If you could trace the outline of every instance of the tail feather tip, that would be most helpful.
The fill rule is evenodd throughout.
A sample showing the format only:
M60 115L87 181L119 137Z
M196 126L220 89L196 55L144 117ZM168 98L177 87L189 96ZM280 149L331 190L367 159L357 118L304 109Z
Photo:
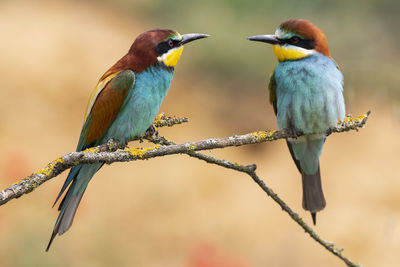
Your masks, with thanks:
M311 212L312 219L313 223L313 225L316 225L316 212Z
M56 233L54 230L51 236L50 240L46 248L45 252L48 252L53 241L56 235Z

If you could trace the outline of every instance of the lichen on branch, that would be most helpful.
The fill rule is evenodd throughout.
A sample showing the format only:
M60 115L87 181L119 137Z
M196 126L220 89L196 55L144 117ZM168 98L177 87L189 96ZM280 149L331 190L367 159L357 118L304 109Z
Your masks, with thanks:
M121 149L125 146L111 141L105 144L78 152L71 152L51 162L44 168L36 172L14 184L0 192L0 206L13 199L33 191L37 187L66 170L78 164L90 164L102 162L109 164L115 162L134 161L175 154L183 154L192 151L210 150L232 146L239 146L259 143L289 138L295 138L302 135L293 136L292 131L285 129L280 130L258 131L242 135L235 135L224 138L212 138L194 142L188 142L181 144L176 144L157 146L145 149L139 148ZM337 133L352 130L356 130L364 126L370 113L369 111L361 116L354 118L348 117L335 128L329 129L328 133ZM188 118L167 117L163 114L157 116L153 126L159 127L170 126L187 122ZM148 138L158 139L153 133L146 132L144 136L138 137L138 139Z
M204 161L211 164L214 164L248 174L268 196L269 196L298 224L317 242L348 265L354 267L360 266L344 256L341 248L335 248L334 244L327 242L322 239L281 199L258 177L255 171L257 166L255 164L246 166L213 157L199 153L198 151L207 150L232 146L239 146L259 143L289 138L296 138L302 135L287 129L263 131L258 131L242 135L235 135L224 138L213 138L202 140L195 142L188 142L181 144L176 144L157 134L157 127L171 126L189 121L187 118L171 117L166 117L163 113L158 115L153 123L153 127L142 136L137 138L139 140L146 139L156 144L155 146L147 148L127 148L125 144L120 144L111 140L105 144L78 152L71 152L51 162L44 168L34 173L0 192L0 206L13 199L33 191L37 187L66 170L78 164L92 164L102 162L109 164L116 162L140 160L175 154L186 154ZM370 110L367 113L355 118L347 116L343 122L339 122L337 126L328 130L326 134L338 133L363 128L370 114Z
M53 177L55 177L64 171L86 160L86 163L93 163L90 158L101 156L103 152L114 152L118 149L122 149L126 146L115 142L111 140L105 144L95 147L89 148L80 152L72 152L54 160L45 167L25 178L13 184L0 192L0 205L7 203L10 199L18 198L24 194L30 193L36 188ZM164 113L160 113L156 118L152 125L155 127L170 127L177 124L188 122L188 118L184 117L167 117ZM135 139L138 140L144 138L151 138L153 133L147 131L144 136L139 137ZM143 153L138 151L135 155L139 155ZM100 159L95 162L101 161ZM153 147L154 150L157 147Z

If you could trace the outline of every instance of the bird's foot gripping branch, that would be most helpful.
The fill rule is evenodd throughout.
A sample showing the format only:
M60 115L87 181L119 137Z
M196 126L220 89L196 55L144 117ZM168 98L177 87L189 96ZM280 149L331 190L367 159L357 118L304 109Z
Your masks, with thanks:
M316 241L342 260L349 266L361 266L354 263L349 259L342 255L342 249L337 248L331 243L327 242L322 239L281 199L256 175L256 165L241 165L200 153L197 151L259 143L281 139L294 138L300 136L293 136L293 132L288 129L281 130L258 131L242 135L235 135L223 138L213 138L192 142L177 144L161 136L155 135L153 131L148 131L145 135L136 139L145 139L156 144L155 147L127 149L125 144L120 144L111 140L105 144L78 152L71 152L52 161L44 168L17 182L0 192L0 206L15 198L31 192L45 182L57 176L66 170L80 164L108 163L141 160L175 154L185 154L200 159L209 163L248 174L259 187L269 196L298 224ZM371 111L368 112L358 117L347 116L343 122L339 122L337 126L329 130L327 134L338 133L353 130L357 130L364 127ZM159 114L153 124L155 128L170 126L183 123L188 122L188 118L172 117L168 117L163 114Z

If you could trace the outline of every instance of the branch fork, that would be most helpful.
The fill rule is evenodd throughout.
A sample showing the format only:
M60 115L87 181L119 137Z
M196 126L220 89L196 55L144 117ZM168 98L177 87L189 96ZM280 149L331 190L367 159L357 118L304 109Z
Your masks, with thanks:
M242 135L235 135L223 138L213 138L192 142L177 144L158 135L157 127L169 127L189 121L184 117L168 117L161 113L156 118L151 128L142 136L134 140L141 140L145 139L155 144L155 146L147 148L128 148L126 144L121 144L109 139L108 143L95 147L89 148L83 151L69 153L51 162L44 168L17 182L0 192L0 206L15 198L19 198L23 195L31 192L45 182L57 176L67 169L79 164L90 164L102 162L109 164L116 162L131 161L148 159L167 155L178 154L185 154L216 165L248 174L259 187L270 197L306 232L316 241L333 254L340 258L348 266L362 266L353 262L342 254L343 248L336 248L334 244L323 240L314 232L312 228L305 223L300 216L296 213L271 189L257 176L255 164L245 166L200 153L197 151L260 143L274 141L279 139L296 138L304 134L301 133L294 133L288 129L263 131L258 131ZM347 115L343 122L339 122L337 126L328 130L326 135L354 130L358 131L360 128L364 128L371 111L369 111L356 118Z

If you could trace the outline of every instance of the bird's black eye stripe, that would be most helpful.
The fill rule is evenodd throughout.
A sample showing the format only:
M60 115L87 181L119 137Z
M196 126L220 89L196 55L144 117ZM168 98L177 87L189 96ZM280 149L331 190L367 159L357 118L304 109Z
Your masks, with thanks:
M170 45L169 47L168 42L163 42L159 43L156 47L156 51L158 55L161 55L167 52L170 48Z
M156 51L158 55L161 55L165 53L169 50L178 46L179 46L180 41L169 39L169 40L162 42L156 46ZM172 42L172 47L171 44L171 40Z
M280 39L280 42L283 44L288 44L304 48L310 50L315 49L315 40L311 39L305 39L295 36L289 39Z

